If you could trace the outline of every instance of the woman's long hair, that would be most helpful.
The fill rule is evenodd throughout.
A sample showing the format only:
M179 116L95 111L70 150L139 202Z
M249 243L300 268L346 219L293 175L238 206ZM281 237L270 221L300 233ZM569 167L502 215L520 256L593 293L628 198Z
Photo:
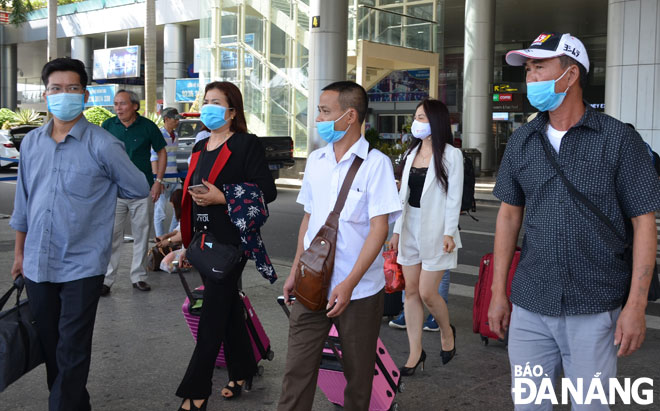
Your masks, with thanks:
M436 174L437 179L446 192L448 191L448 176L446 168L443 162L443 155L447 144L452 144L453 138L451 131L449 112L445 104L438 100L434 99L425 99L417 105L416 110L422 105L431 128L432 149ZM422 139L413 138L412 142L403 158L405 159L415 148L421 144ZM400 178L403 172L406 162L402 160L395 174Z
M247 128L244 110L244 106L240 89L232 83L216 81L206 85L204 95L206 96L209 90L216 89L222 92L226 97L229 107L233 109L235 113L235 116L231 123L230 130L234 132L245 133L247 132Z

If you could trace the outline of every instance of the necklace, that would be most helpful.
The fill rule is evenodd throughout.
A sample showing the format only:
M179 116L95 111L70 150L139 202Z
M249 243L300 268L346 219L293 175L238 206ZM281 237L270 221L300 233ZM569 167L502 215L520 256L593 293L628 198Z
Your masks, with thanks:
M211 144L210 145L211 141L209 138L209 142L206 147L207 151L212 151L216 149L226 142L233 134L233 132L229 131L225 134L225 135L221 137L222 139L218 144L214 144L214 146L210 148Z

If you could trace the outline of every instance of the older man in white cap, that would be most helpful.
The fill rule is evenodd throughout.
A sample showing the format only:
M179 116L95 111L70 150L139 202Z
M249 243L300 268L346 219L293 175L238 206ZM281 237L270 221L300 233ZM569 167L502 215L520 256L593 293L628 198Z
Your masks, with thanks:
M657 240L654 212L660 208L660 184L639 134L618 120L596 111L582 100L590 65L583 42L569 34L541 33L527 49L510 51L505 58L510 65L525 66L528 100L539 112L535 119L518 129L511 137L504 155L493 194L502 201L496 223L493 293L488 316L491 329L504 339L508 328L508 346L512 375L512 392L516 410L552 410L552 396L535 396L552 388L561 372L578 391L570 396L575 410L608 410L610 379L616 377L617 357L631 354L641 346L645 336L645 309L654 266ZM524 216L525 230L521 259L514 276L511 291L512 313L506 293L507 276ZM583 404L595 377L607 395L594 395L593 401ZM562 390L558 387L553 391L561 402Z

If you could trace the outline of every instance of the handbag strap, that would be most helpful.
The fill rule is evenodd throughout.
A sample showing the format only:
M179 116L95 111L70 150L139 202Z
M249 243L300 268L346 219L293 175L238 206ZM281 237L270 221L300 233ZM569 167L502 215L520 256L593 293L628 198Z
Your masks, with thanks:
M9 299L14 290L17 290L16 301L16 305L18 305L20 300L20 296L22 291L24 287L24 280L22 276L18 276L14 281L11 288L0 298L0 312Z
M539 133L541 144L544 150L546 157L554 168L568 190L570 194L581 202L599 218L620 240L629 245L629 243L625 238L621 236L619 232L609 218L572 184L567 178L549 149L542 133Z
M364 160L356 155L345 177L338 196L332 213L340 214L345 204L350 188L359 168Z

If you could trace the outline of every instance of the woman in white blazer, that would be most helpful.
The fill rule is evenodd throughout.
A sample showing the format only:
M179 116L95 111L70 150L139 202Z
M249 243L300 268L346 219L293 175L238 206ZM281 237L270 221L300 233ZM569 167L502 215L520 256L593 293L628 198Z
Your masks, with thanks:
M457 267L457 249L462 247L458 229L463 183L463 156L460 150L453 147L448 108L441 101L428 99L418 105L411 130L415 139L410 147L401 171L400 198L403 210L401 217L396 222L389 246L398 250L398 263L402 265L405 282L405 317L410 349L408 360L400 369L402 375L412 375L421 362L423 368L426 355L422 347L423 304L427 307L440 326L441 332L441 357L444 365L455 356L455 328L450 323L447 305L438 292L438 286L446 270Z

